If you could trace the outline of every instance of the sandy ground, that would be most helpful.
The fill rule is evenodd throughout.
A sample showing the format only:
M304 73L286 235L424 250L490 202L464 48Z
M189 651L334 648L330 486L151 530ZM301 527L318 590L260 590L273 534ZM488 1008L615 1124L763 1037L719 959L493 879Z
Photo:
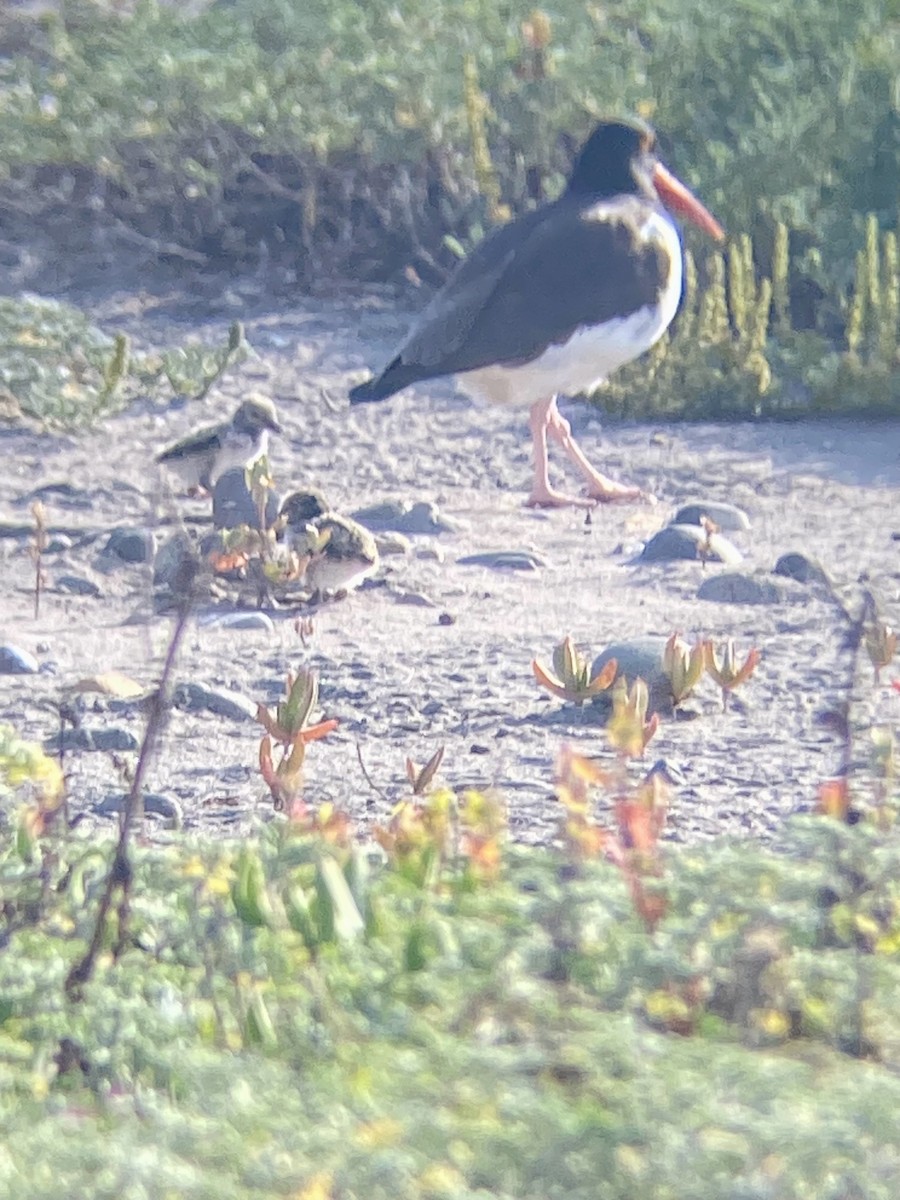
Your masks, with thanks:
M589 524L579 511L531 512L522 506L530 476L530 445L523 415L475 407L446 384L422 387L381 404L350 410L345 389L385 358L406 320L388 301L373 296L296 302L247 320L247 335L259 356L234 372L207 400L164 413L138 404L94 433L64 438L0 429L0 520L25 522L34 488L66 481L75 491L45 496L51 524L94 531L98 540L47 556L50 585L68 573L96 580L99 597L48 591L38 620L32 616L32 568L24 538L0 539L0 638L33 653L42 666L37 675L0 675L0 719L41 740L55 731L54 705L63 689L84 675L116 668L149 685L158 675L171 621L150 614L151 566L123 564L104 570L98 553L109 530L120 525L149 526L164 538L179 513L204 514L204 505L163 496L152 460L154 450L199 425L222 417L251 388L269 393L279 405L287 435L272 446L278 488L314 481L345 511L388 498L434 501L458 530L414 537L409 554L385 559L378 584L317 610L309 646L300 641L292 613L273 613L274 632L210 627L201 611L190 627L177 678L272 703L288 670L309 662L320 672L323 711L340 719L340 730L309 752L308 799L338 801L363 824L383 817L401 791L406 754L421 760L445 744L444 778L455 787L495 785L505 797L514 836L528 841L552 838L558 813L551 791L555 756L565 740L595 755L606 746L594 712L564 708L536 687L529 665L568 633L597 652L611 641L653 633L733 637L741 649L760 646L764 661L730 713L721 713L716 691L702 688L697 719L664 721L647 759L663 758L683 776L672 802L669 837L687 841L724 834L767 836L792 812L813 802L818 781L835 771L839 742L817 716L839 700L844 663L835 608L814 589L794 589L783 603L749 606L700 601L697 586L720 567L692 563L634 564L635 551L687 499L729 500L748 510L753 529L737 536L749 570L770 569L780 554L796 549L818 557L848 590L865 573L894 625L900 622L900 423L865 426L842 422L716 426L604 426L599 411L574 402L565 407L588 454L602 469L657 493L658 506L597 509ZM271 810L256 768L258 729L250 720L176 709L147 786L178 801L186 827L233 832ZM123 785L113 755L86 750L68 757L73 808L90 814ZM98 312L104 327L136 330L150 344L162 345L190 332L172 313L109 303ZM459 557L485 550L528 550L544 564L531 572L460 565ZM84 723L141 735L141 709L99 701ZM886 685L865 691L857 715L896 721L900 697ZM192 321L192 332L220 340L229 321ZM357 762L357 744L376 785L374 792Z

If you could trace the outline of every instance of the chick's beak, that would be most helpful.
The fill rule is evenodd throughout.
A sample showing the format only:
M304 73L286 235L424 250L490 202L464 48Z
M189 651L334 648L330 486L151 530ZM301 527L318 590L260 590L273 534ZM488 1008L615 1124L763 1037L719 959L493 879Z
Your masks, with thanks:
M705 207L682 182L660 163L654 163L651 177L653 185L662 203L673 213L689 220L717 241L724 241L725 233L722 227Z

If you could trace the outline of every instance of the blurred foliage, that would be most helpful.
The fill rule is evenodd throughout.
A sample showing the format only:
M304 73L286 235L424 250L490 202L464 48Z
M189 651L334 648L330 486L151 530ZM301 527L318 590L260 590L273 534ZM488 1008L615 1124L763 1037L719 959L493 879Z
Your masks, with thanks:
M364 6L321 0L232 0L227 4L163 6L147 0L130 7L64 0L60 11L7 36L9 58L0 61L0 160L8 177L25 168L54 163L72 167L72 201L84 196L85 172L94 172L93 202L101 206L142 199L146 210L165 198L165 231L201 249L210 237L224 242L234 190L259 191L282 209L277 228L293 242L342 242L341 226L393 188L397 215L405 192L407 224L416 225L419 204L441 223L466 227L478 183L495 210L500 197L515 210L558 187L572 146L597 116L610 110L642 112L672 136L681 170L731 228L758 234L782 219L795 233L810 279L817 275L815 248L828 246L832 276L820 284L849 286L864 213L874 212L885 229L895 224L900 183L900 119L896 86L900 23L884 0L862 0L851 6L811 0L800 10L760 0L738 0L723 13L708 0L613 0L602 5L560 0L549 14L476 0L372 0ZM491 164L499 180L499 195L492 195ZM473 86L485 100L480 114Z
M666 851L668 908L651 935L636 913L622 872L601 860L568 861L555 852L506 849L503 874L480 882L451 858L424 890L404 869L383 870L360 850L300 834L287 822L239 845L144 846L136 851L130 941L116 962L107 955L79 1005L62 1001L61 980L88 938L106 857L91 836L43 837L29 860L8 843L0 851L0 1131L0 1187L10 1200L153 1195L252 1197L365 1195L373 1200L465 1196L590 1198L650 1195L686 1200L715 1195L894 1198L900 1167L900 1137L894 1115L900 1100L900 1025L895 1000L900 981L900 839L895 831L807 816L794 821L778 850L720 844Z
M709 0L559 0L551 12L477 0L374 0L362 6L325 0L239 0L185 5L61 0L58 12L6 18L0 29L0 238L13 248L41 225L68 247L123 246L130 259L229 270L275 259L302 285L337 275L439 282L491 224L557 194L576 143L601 113L638 112L659 124L672 162L736 237L725 259L698 262L680 327L652 358L649 388L644 364L618 377L603 403L617 411L692 416L789 414L821 409L897 410L897 206L900 193L900 19L888 0L810 0L799 9L762 0L738 0L723 11ZM872 292L872 264L879 255L886 284Z
M213 347L192 343L153 354L134 354L125 335L108 336L90 322L86 315L72 305L29 295L15 299L0 297L0 422L15 422L24 416L36 419L47 427L68 428L90 424L116 411L139 394L161 402L175 395L201 399L230 366L244 358L248 349L240 322L234 322L224 346Z
M700 419L780 417L790 419L814 413L840 412L876 416L900 412L900 278L896 232L879 233L876 216L868 215L865 246L857 255L854 280L849 294L840 303L845 326L838 345L820 332L794 327L790 308L788 230L782 223L775 226L770 278L758 272L752 239L746 234L731 242L725 252L708 255L702 282L692 253L685 252L684 302L672 328L644 357L618 371L595 395L606 411L630 416Z

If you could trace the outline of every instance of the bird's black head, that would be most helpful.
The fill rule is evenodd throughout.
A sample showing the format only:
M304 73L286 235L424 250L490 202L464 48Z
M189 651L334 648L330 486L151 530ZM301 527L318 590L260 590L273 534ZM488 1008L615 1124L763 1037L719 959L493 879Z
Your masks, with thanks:
M260 396L254 396L243 401L236 411L232 422L235 429L240 432L255 435L266 430L280 433L281 429L274 403L270 399Z
M625 120L607 120L598 124L582 147L575 160L568 182L567 191L576 195L602 199L629 193L654 195L650 180L654 162L655 133L649 125L637 118Z
M325 514L328 510L328 505L322 492L315 488L304 491L296 491L285 498L280 509L280 515L284 520L285 524L299 528Z

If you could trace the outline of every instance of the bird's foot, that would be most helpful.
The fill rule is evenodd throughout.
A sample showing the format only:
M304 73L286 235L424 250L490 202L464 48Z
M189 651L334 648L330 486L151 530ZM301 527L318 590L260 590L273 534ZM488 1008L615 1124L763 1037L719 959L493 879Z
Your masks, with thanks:
M588 496L593 504L599 504L629 502L637 502L652 505L657 504L657 499L653 494L633 485L625 485L614 481L605 476L597 474L595 479L590 482L588 489Z
M525 503L528 508L539 508L576 507L589 509L595 507L597 501L587 496L574 496L559 492L548 485L535 485Z

